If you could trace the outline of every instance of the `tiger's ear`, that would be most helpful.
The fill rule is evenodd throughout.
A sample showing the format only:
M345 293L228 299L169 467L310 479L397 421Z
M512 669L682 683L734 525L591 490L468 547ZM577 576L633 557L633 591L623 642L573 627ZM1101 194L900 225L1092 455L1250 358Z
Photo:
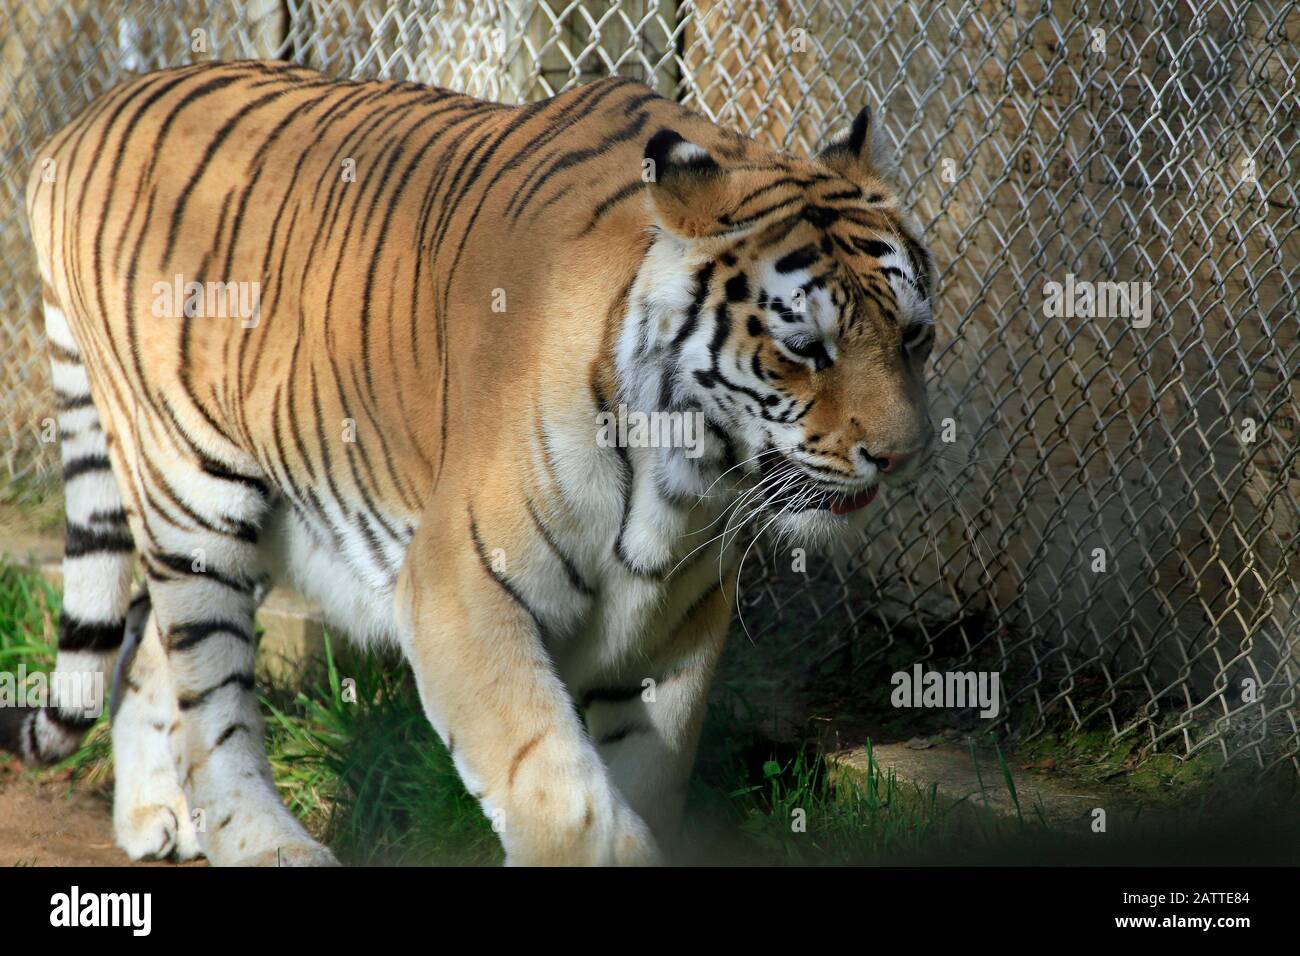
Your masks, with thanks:
M729 177L706 150L688 141L672 129L661 129L650 138L644 152L643 175L656 219L663 228L682 238L695 239L716 234L726 228L721 218L730 208L731 191Z
M857 115L849 129L832 138L818 155L818 160L852 182L860 182L869 177L882 177L893 180L897 171L897 164L883 129L874 121L869 107L863 107Z

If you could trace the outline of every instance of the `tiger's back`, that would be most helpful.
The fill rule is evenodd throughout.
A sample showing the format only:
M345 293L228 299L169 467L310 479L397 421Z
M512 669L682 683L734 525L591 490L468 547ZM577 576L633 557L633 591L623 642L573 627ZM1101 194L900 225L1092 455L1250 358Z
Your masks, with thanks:
M605 80L531 107L506 107L415 84L335 81L289 65L249 62L174 69L142 77L107 94L44 150L59 174L47 184L36 167L29 191L29 211L44 276L85 351L91 381L129 383L138 394L156 396L180 428L209 455L235 471L276 476L299 503L333 492L343 505L377 507L395 532L414 520L452 455L473 483L473 462L492 460L491 442L511 440L501 421L527 422L539 389L562 396L587 387L591 361L604 341L590 332L608 321L645 251L640 151L647 131L671 122L717 140L717 129L630 80ZM349 468L337 468L317 433L349 429ZM260 314L203 315L210 300L219 304L229 287ZM388 553L366 570L391 582L397 556ZM190 282L204 287L198 315L185 315ZM297 476L328 473L336 487L308 486ZM747 141L736 136L723 147L742 152ZM490 409L491 428L474 419Z

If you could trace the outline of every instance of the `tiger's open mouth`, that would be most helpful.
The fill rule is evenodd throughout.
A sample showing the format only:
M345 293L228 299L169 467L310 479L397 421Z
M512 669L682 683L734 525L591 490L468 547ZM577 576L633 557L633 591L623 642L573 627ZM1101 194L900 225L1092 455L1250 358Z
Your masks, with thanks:
M832 489L804 474L798 466L783 456L765 456L761 460L760 478L770 488L765 497L765 504L771 511L784 511L789 514L821 510L837 515L846 515L864 508L874 500L879 490L879 483L860 491L849 493Z
M874 484L871 488L848 496L839 496L832 501L830 507L831 512L838 515L847 514L858 510L870 504L875 498L878 492L879 486Z

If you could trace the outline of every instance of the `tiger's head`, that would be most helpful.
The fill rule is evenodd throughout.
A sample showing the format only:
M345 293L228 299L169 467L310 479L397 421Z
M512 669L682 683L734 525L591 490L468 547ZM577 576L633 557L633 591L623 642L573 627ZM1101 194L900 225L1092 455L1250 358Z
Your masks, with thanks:
M654 240L633 293L631 312L643 324L632 347L656 359L658 404L702 411L718 457L751 477L749 503L768 512L777 530L812 536L840 530L881 488L908 482L924 469L933 435L923 376L935 336L931 308L932 263L913 220L901 208L868 110L861 111L850 128L811 160L771 154L757 164L740 149L718 148L725 163L671 129L659 130L644 151L654 178L647 186ZM685 494L690 476L678 476Z

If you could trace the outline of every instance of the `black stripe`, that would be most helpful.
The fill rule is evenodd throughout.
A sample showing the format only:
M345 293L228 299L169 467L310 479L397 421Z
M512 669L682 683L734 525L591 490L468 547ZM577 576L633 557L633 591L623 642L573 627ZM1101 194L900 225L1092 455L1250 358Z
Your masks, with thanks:
M32 755L39 758L41 753L38 740L35 734L35 725L39 711L31 711L26 718L24 726L27 738L27 752Z
M289 250L294 246L291 241L298 215L298 208L296 204L283 241L277 241L284 212L292 196L296 194L299 175L306 166L306 154L303 161L295 164L290 181L283 188L280 202L275 215L261 270L261 275L268 276L273 253L278 246L282 250L271 291L271 296L264 311L273 316L284 284L283 276ZM350 82L344 85L354 86L353 94L345 107L338 103L334 109L326 111L315 123L315 130L320 133L344 119L367 101L378 98L385 91L381 88L367 93L361 84ZM258 338L259 345L250 366L246 360L247 349L254 336L241 336L236 366L238 370L238 384L241 392L249 387L246 383L255 381L265 348L271 337L265 336ZM243 427L247 430L245 411L242 407L236 410Z
M134 543L130 535L123 530L101 530L77 524L68 523L65 534L65 558L76 558L95 553L130 553L134 551Z
M218 737L214 743L213 749L222 745L234 735L239 732L248 732L249 728L244 723L236 723L226 728Z
M595 591L585 582L570 558L561 550L534 507L531 498L525 497L526 506L533 521L539 533L561 564L573 588L585 596L591 597Z
M515 588L504 576L497 573L491 564L478 531L472 508L467 509L469 519L469 529L476 553L485 572L505 591L507 595L527 613L532 620L540 637L545 641L548 636L548 630L537 613L532 609Z
M636 723L621 726L610 732L604 735L597 741L598 745L610 745L619 742L634 733L642 733L647 732L648 728L643 724Z
M484 137L473 145L460 163L447 163L455 169L431 237L425 244L441 251L452 224L462 213L462 204L484 171L484 167L503 143L545 105L544 101L519 108L519 114L495 137ZM440 480L447 447L449 376L450 366L446 339L450 289L454 284L459 261L488 195L483 192L464 226L454 254L444 273L449 278L442 282L435 311L441 360L440 393L441 414L439 460L434 483ZM461 182L461 175L477 160L467 179Z
M297 391L298 372L300 368L298 361L298 353L300 346L300 338L296 338L286 383L286 395L285 416L293 446L298 456L298 463L306 473L307 483L306 490L310 497L312 487L320 481L314 460L308 453L307 444L300 429L301 420L294 406Z
M199 452L199 464L204 473L220 480L243 485L252 489L264 499L268 497L269 491L267 484L257 477L243 474L234 471L219 461Z
M345 522L351 522L351 511L334 480L334 470L329 450L330 443L325 434L323 417L317 382L315 365L308 365L308 383L316 441L314 446L320 451L322 468L329 497L339 508ZM309 496L324 519L325 511L314 489L309 489ZM361 529L373 551L376 546L363 524ZM387 570L381 554L379 561L380 570Z
M82 361L79 354L66 348L52 340L47 338L47 349L52 359L57 360L66 364L78 366L82 366Z
M179 697L178 704L181 710L190 710L203 704L214 694L222 689L235 684L244 691L251 691L255 685L252 675L237 673L231 675L220 682L194 695L184 695Z
M387 430L371 408L369 402L363 401L359 405L373 428L369 434L378 444L383 462L391 483L409 510L416 511L421 510L419 492L412 488L397 465L393 452L385 435ZM341 389L342 383L335 356L332 352L328 357L335 380ZM361 394L361 385L355 363L350 368L350 372L353 388L357 393Z
M803 215L806 220L819 229L826 229L837 221L840 215L838 211L832 208L821 206L810 206L804 209Z
M163 251L159 261L159 268L164 269L171 256L189 199L226 140L244 118L266 104L276 101L293 90L282 87L257 99L245 104L229 118L208 142L197 168L191 175L172 207L169 226ZM232 444L236 444L232 436L225 431L194 392L190 383L189 348L194 322L183 322L180 327L180 378L182 389L190 399L194 408L214 431ZM326 85L328 80L308 85L314 87Z
M221 519L228 527L228 534L240 540L253 544L258 542L260 535L260 527L249 521L225 515L221 515Z
M809 244L784 255L775 264L775 268L778 273L788 273L806 268L820 259L820 254L816 246Z
M58 646L60 651L109 651L117 649L120 645L123 637L124 621L117 621L109 623L91 623L82 621L64 611L60 617Z
M232 223L230 237L225 256L225 263L233 262L235 246L242 233L242 223L253 192L265 169L264 158L271 147L299 115L326 101L339 90L339 84L328 82L300 86L298 90L316 88L328 84L329 90L296 106L286 114L269 133L249 161L250 168L256 165L256 169L244 184L240 196L240 200ZM295 181L302 163L295 165L294 172ZM217 237L222 232L218 228Z
M782 176L754 189L738 199L733 210L733 215L738 215L745 205L767 193L786 185L794 187L800 192L804 191L811 185L810 181L801 177L787 175ZM756 216L739 216L740 219L749 220Z
M797 208L789 214L768 225L756 241L757 245L763 249L767 249L785 240L794 229L804 223L801 208Z
M433 263L435 248L429 235L429 222L448 171L457 164L453 162L445 162L434 177L426 183L415 232L420 239L422 254L416 256L412 285L415 291L413 315L423 315L427 311L420 306L420 300L428 283L421 281L426 260ZM446 327L442 316L436 316L436 328L435 343L440 361L446 338ZM482 111L476 110L452 121L448 127L449 131L477 118ZM410 325L412 347L415 351L417 366L421 363L416 331L422 324L412 321ZM442 457L440 457L437 475L441 473ZM435 298L440 299L440 294L434 289ZM436 304L429 308L437 308Z
M252 637L240 625L224 621L210 620L212 621L193 622L172 627L167 634L168 647L172 650L189 650L210 637L219 634L227 634L247 643L252 643Z
M751 226L760 220L775 213L793 206L802 207L794 211L786 218L795 222L803 218L802 206L803 198L796 195L783 200L776 201L747 217L737 219L730 215L723 215L718 218L718 222L726 226L726 231L737 231Z
M684 612L668 633L675 634L694 617L697 612L722 589L722 578L720 574L718 579L710 584Z
M254 586L246 577L224 575L209 568L203 571L193 570L192 559L186 556L162 552L153 552L146 556L146 564L154 562L177 574L208 578L230 589L243 594L250 594Z
M588 708L594 703L623 703L639 697L643 690L643 686L625 687L614 687L608 686L589 689L581 696L581 706L584 710Z
M728 470L737 464L737 459L734 445L728 435L712 421L706 420L706 427L709 431L723 446L723 462L724 470Z
M243 537L239 529L232 530L215 524L192 508L172 487L165 475L160 472L146 454L141 459L148 477L158 491L162 492L171 503L186 517L206 531L228 537ZM169 405L164 400L164 407L172 416L172 420L179 426ZM222 520L231 523L237 523L237 519L222 516Z
M819 202L830 202L851 199L859 199L862 195L862 189L854 184L848 189L841 190L824 194L819 197ZM868 202L876 201L880 198L878 194L873 194L873 198L868 198Z
M858 250L864 254L878 259L895 254L897 250L888 243L880 240L860 237L853 237L851 241Z
M93 405L93 398L89 392L83 395L73 396L57 396L56 409L57 412L68 412L82 409Z
M929 285L931 260L928 251L904 233L901 237L906 252L915 274L918 291L924 299L928 299L930 292Z
M630 518L636 486L636 474L627 449L617 444L613 450L617 453L626 478L620 524L613 548L615 556L628 572L639 577L656 580L665 576L671 568L666 565L660 569L642 569L635 566L626 552L623 541Z
M682 325L673 338L671 344L674 351L674 359L683 342L691 335L698 323L698 318L708 293L710 284L715 267L715 263L711 260L703 265L697 272L694 278L694 286L691 302Z
M43 711L47 719L68 731L74 733L83 733L96 723L97 718L88 716L82 713L74 711L66 712L56 707L46 707Z
M396 578L396 570L389 566L388 559L372 526L371 516L362 511L357 511L358 527L376 565L390 584Z
M626 184L597 204L587 224L579 235L580 236L592 230L603 217L615 206L642 191L644 184L638 179Z

